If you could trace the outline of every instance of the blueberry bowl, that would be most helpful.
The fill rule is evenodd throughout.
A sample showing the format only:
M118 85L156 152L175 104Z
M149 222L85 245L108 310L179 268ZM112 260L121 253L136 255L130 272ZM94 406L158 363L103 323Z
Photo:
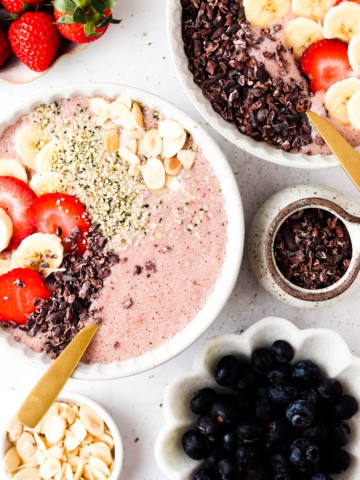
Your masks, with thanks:
M210 338L197 354L192 368L180 376L166 388L164 400L165 424L159 434L155 447L155 456L159 466L168 479L175 480L246 478L295 478L321 480L335 479L354 480L360 478L360 441L359 424L360 412L353 397L360 400L360 359L353 355L340 335L329 329L309 329L301 330L285 319L270 317L259 321L241 335L229 334ZM220 394L226 398L236 390L236 409L241 408L239 400L246 395L253 401L247 403L247 411L256 411L255 420L249 420L247 412L230 423L231 410L223 411L218 410ZM236 357L239 365L251 358L251 370L257 379L250 397L245 392L244 376L231 377L231 370L224 360L230 356ZM276 457L277 466L266 466L271 475L249 476L249 467L255 475L255 467L238 458L252 449L256 450L256 445L263 459ZM274 427L272 434L282 433L278 428L278 422L288 428L286 435L293 435L285 444L281 436L277 447L265 454L264 443L256 443L260 435L256 425L261 424L268 442L269 429L263 429L265 424ZM303 465L304 451L309 454L308 444L317 444L320 464L311 472L315 464ZM216 427L214 417L219 424L219 417L228 426L220 425L221 432L236 432L237 440L231 439L231 433L222 434L221 452L216 460L214 452L218 446L219 433L212 434L211 429ZM268 359L261 356L255 358L254 350L272 347L271 354L275 367L265 366ZM285 392L277 387L284 384L280 377L288 367L291 371L286 384L293 384L296 391L292 398L291 386ZM282 461L288 462L288 472L298 471L297 476L275 476ZM247 474L231 476L230 461L236 461ZM201 443L195 438L199 431L205 437L208 450L205 455L201 450ZM208 468L212 460L216 472L213 477L197 473ZM265 397L269 400L274 410L266 420ZM320 426L325 424L327 440L319 440L322 434ZM319 471L328 470L325 476L310 476ZM285 341L293 347L292 353L284 349ZM266 395L261 392L263 381L267 382ZM203 391L211 396L211 390L218 400L205 397ZM273 350L276 340L284 340L278 345L278 351ZM237 442L236 450L231 447L232 441ZM346 468L345 472L334 477L335 471L339 473ZM316 397L310 399L309 392L313 392ZM206 410L205 403L212 405ZM302 396L305 389L307 397ZM204 415L204 408L209 414Z

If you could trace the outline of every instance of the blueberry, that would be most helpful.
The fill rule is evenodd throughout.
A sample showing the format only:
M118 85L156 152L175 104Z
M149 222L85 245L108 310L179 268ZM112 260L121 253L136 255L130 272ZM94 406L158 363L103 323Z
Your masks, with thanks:
M217 434L219 429L219 425L216 420L210 415L206 415L198 418L197 424L197 428L203 435L207 437L211 440L214 440Z
M288 470L289 464L288 456L284 453L277 453L271 456L271 465L275 473L284 473Z
M250 365L241 365L236 381L233 386L236 392L242 393L246 393L252 391L256 384L256 378L254 374L251 370Z
M326 399L335 399L341 396L343 389L341 384L338 380L334 379L325 379L320 382L320 383L317 388L317 390L321 396L322 397Z
M268 422L275 418L276 414L276 410L274 404L267 399L259 399L261 400L257 400L255 407L255 414L258 419L264 422Z
M248 442L253 442L259 439L262 433L262 428L260 422L253 420L247 420L239 423L236 430L238 438L243 441Z
M258 373L266 373L274 367L274 361L273 357L271 353L268 349L261 348L254 350L251 356L251 364L254 370Z
M240 465L247 466L253 466L259 463L260 458L261 454L257 446L253 444L247 444L241 443L236 450L235 456L237 461Z
M284 384L275 385L270 387L268 392L269 398L274 404L288 404L294 401L296 397L297 392L296 388L292 385L284 383Z
M318 404L319 400L319 396L316 390L312 388L308 388L306 389L299 389L297 395L298 399L304 400L309 403L313 405L314 407Z
M215 379L218 385L226 387L226 386L230 386L234 384L237 378L239 370L239 360L235 357L231 355L228 355L221 358L215 369Z
M309 439L313 441L318 445L321 445L325 443L328 439L328 430L326 426L323 422L317 422L305 429L303 433L304 436Z
M312 404L308 403L303 400L296 400L287 407L286 412L286 417L291 424L295 427L300 428L305 428L309 426L313 421L315 413Z
M319 465L319 450L315 443L305 438L299 438L293 442L290 448L290 461L296 469L304 473L313 474L317 472Z
M219 444L223 449L225 451L229 453L234 453L238 444L238 438L235 430L231 429L227 429L229 430L226 430L220 435L219 440Z
M198 415L203 415L209 412L211 407L215 401L217 397L216 393L213 389L209 388L204 388L194 392L190 401L190 408L192 412Z
M270 480L271 477L269 472L265 467L261 466L255 466L253 467L247 468L243 477L243 480Z
M312 476L311 476L310 480L333 480L333 477L330 475L323 473L318 473Z
M205 464L208 469L212 470L216 470L218 466L219 461L223 459L225 457L224 456L221 450L222 449L217 446L213 446L215 447L212 447L208 454L208 455L205 459Z
M349 426L345 423L344 422L340 422L330 427L330 435L331 443L334 445L341 447L346 446L349 441L350 430Z
M336 403L334 409L335 414L338 418L343 420L350 419L358 410L358 402L353 396L349 395L342 395Z
M286 425L281 420L277 419L269 423L266 428L266 437L268 441L271 445L278 444L283 444L287 441L288 435L288 429Z
M318 366L314 364L311 360L304 360L298 362L293 365L292 370L292 377L294 381L301 385L306 386L312 386L316 385L320 382L321 378L321 372Z
M230 424L236 420L238 410L236 404L236 400L234 396L227 394L222 394L218 398L212 406L210 412L212 416L214 416L219 424Z
M287 342L283 340L278 340L273 343L273 344L271 348L271 351L276 360L280 363L290 363L292 360L294 356L294 350L292 346Z
M348 452L342 449L333 450L328 453L326 463L327 461L326 470L330 473L339 474L347 470L351 462L351 458Z
M282 365L277 368L268 372L267 377L271 385L275 385L279 383L282 383L288 380L290 372L290 371L287 365Z
M202 469L197 472L196 472L194 476L194 480L214 480L217 478L218 478L211 470L207 469Z
M240 477L242 472L241 468L234 460L230 459L227 458L220 461L218 465L218 468L220 475L221 480L238 480Z
M195 430L190 430L185 432L182 438L182 445L185 452L191 459L196 460L200 460L206 457L208 453L208 447L205 439L201 433Z

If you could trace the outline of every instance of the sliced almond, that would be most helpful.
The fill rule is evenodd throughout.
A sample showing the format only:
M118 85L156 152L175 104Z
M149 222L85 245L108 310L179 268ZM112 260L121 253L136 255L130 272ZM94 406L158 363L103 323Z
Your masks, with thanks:
M72 469L72 470L76 470L78 467L81 461L82 461L80 457L76 455L69 455L68 458L68 462L70 465Z
M129 169L128 171L130 175L134 177L138 177L139 176L141 172L138 165L130 164Z
M69 430L71 431L80 442L84 440L85 439L87 435L87 431L82 423L78 418L70 428Z
M128 148L124 146L120 146L119 150L119 154L121 157L123 159L128 162L132 164L138 164L141 162L140 161L139 157L135 154Z
M89 464L90 466L95 468L102 472L104 475L109 476L110 476L110 471L108 467L105 462L104 462L99 458L96 456L91 456L89 459Z
M59 414L59 410L56 403L54 403L47 412L43 418L41 422L41 424L40 433L43 434L45 433L44 429L47 419L54 415L58 415Z
M147 187L152 190L158 190L164 187L166 178L164 166L162 162L157 158L154 157L149 159L144 168L142 173L143 175L144 182Z
M19 467L22 461L17 451L15 446L12 446L6 453L3 459L3 465L5 469L9 472L13 472L14 471Z
M101 124L102 128L106 131L106 130L110 130L117 129L118 126L110 119L107 119L106 121Z
M20 436L23 432L23 426L19 421L18 419L14 417L8 424L6 428L8 435L9 439L11 442L15 442Z
M132 106L132 98L127 95L121 95L113 102L119 102L123 104L130 110Z
M93 436L88 432L87 436L85 438L82 443L85 445L88 445L92 443L93 441Z
M178 122L174 120L164 120L159 123L158 128L160 136L167 139L176 139L181 137L184 135L185 131L181 124Z
M184 167L185 169L190 170L195 160L196 154L197 153L191 150L181 150L177 155L178 160L179 160Z
M68 464L64 463L63 463L61 468L60 472L59 472L54 476L54 480L67 480L65 476L66 465ZM71 466L70 468L71 473L72 475Z
M101 439L101 440L109 446L110 450L113 450L114 446L114 441L112 436L110 432L105 430L105 432Z
M90 466L86 464L84 466L83 472L83 476L85 480L95 480L95 478L92 472L92 470Z
M66 421L62 416L58 415L53 415L47 419L44 427L44 431L46 439L49 444L54 444L62 440L65 434L66 426Z
M109 447L106 443L102 442L97 442L91 445L90 446L90 450L93 456L95 456L101 459L107 466L111 465L113 458Z
M154 128L146 132L143 138L142 143L142 148L143 154L148 154L155 157L161 154L163 142L158 130Z
M61 471L61 464L59 460L55 458L49 458L41 465L39 471L40 471L40 475L44 480L48 480L55 476L57 473Z
M84 462L81 458L78 466L75 472L74 476L74 480L79 480L81 478L83 471L84 466Z
M181 184L177 177L171 176L167 176L166 178L166 182L165 186L170 190L171 190L175 191L180 189Z
M65 463L65 469L64 467L63 478L62 476L61 480L73 480L74 478L73 471L71 466L69 463Z
M63 457L64 452L64 448L62 448L58 446L53 446L46 450L45 454L46 458L55 458L59 460Z
M104 474L98 469L95 467L92 466L90 467L93 475L96 480L107 480L108 477Z
M80 444L82 442L70 431L66 431L64 444L65 448L67 451L69 453L76 449Z
M130 139L134 139L139 140L143 138L145 134L145 132L144 130L140 130L135 129L131 130L126 130L126 132L128 136Z
M138 144L137 139L132 137L131 133L133 132L123 129L120 136L120 146L123 146L130 150L132 153L136 154L137 152L137 148Z
M104 432L104 422L101 416L87 405L82 405L80 409L80 418L86 430L94 436L102 436Z
M164 161L164 165L165 171L168 175L173 176L178 176L181 171L183 167L182 163L179 161L177 157L173 157L171 158L165 158Z
M46 440L44 436L37 434L39 433L34 432L34 437L35 441L41 452L45 452L47 449L47 445L48 447Z
M144 127L144 119L142 111L138 103L134 102L133 101L132 115L134 120L135 126L136 126L138 130L142 130Z
M76 414L74 409L68 406L67 407L67 408L61 412L61 416L63 416L69 425L71 425L75 422L76 418Z
M113 102L110 106L110 118L115 124L120 125L124 128L128 130L132 130L135 126L134 119L131 112L130 112L129 108L120 102Z
M87 462L91 454L91 451L89 446L87 445L83 445L80 449L79 454L80 458L81 458Z
M98 116L99 123L103 123L108 119L110 118L110 104L102 98L96 97L89 99L89 103L90 111L92 112L96 115Z
M41 480L39 469L34 467L26 467L15 474L12 480Z
M164 138L163 141L163 146L161 154L164 158L170 158L176 155L183 147L185 143L186 139L186 133L184 133L181 137L173 139L168 138Z
M36 451L35 440L33 436L28 432L24 432L19 438L16 443L16 449L23 462L27 464L32 464L36 463L35 455Z
M119 138L117 132L117 130L108 130L105 132L104 139L104 145L106 150L110 153L115 153L119 147Z

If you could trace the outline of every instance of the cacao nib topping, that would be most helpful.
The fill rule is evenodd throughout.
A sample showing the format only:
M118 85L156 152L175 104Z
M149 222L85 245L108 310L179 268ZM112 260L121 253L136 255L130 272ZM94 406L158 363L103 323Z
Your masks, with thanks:
M287 219L281 226L275 238L274 247L275 260L280 271L290 282L300 287L311 290L326 288L340 280L349 267L352 255L352 247L350 238L347 228L341 220L328 211L321 209L310 208L296 212Z
M133 304L133 299L131 297L126 301L125 301L123 305L124 309L129 309Z
M98 225L92 225L89 232L87 248L82 256L71 255L65 256L62 266L65 270L53 273L48 277L49 287L52 293L50 300L35 299L34 304L37 308L35 312L30 315L26 324L20 328L26 331L29 336L35 336L39 331L45 335L44 349L52 358L56 358L75 336L87 323L91 317L92 323L101 323L101 318L92 318L95 312L91 310L92 301L99 297L104 281L110 274L112 266L120 261L119 256L113 252L105 252L104 247L107 241L100 233ZM68 237L70 243L74 243L75 237Z
M261 34L246 21L241 0L181 0L183 9L182 30L184 49L188 59L188 66L194 78L194 82L201 88L204 95L210 102L214 110L227 121L236 125L240 132L257 140L263 140L272 145L287 151L299 151L302 147L312 143L312 129L304 111L310 108L310 95L306 79L299 81L291 78L286 82L281 78L271 78L264 63L258 60L250 53L250 49L258 49L264 40L275 42L274 36L282 27L278 24L262 30ZM286 49L281 45L277 45L273 54L265 50L264 60L272 58L279 66L279 74L283 76L289 72L284 55Z

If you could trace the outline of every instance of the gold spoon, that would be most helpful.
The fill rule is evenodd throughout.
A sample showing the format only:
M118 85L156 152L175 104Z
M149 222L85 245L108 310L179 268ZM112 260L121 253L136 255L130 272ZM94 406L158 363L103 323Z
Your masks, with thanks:
M360 155L339 133L326 119L311 111L307 111L306 114L324 140L331 150L355 185L360 189Z
M97 324L82 329L47 370L29 394L20 408L16 416L21 423L30 428L35 428L49 409L52 404L56 399L73 372L92 339L98 328Z

